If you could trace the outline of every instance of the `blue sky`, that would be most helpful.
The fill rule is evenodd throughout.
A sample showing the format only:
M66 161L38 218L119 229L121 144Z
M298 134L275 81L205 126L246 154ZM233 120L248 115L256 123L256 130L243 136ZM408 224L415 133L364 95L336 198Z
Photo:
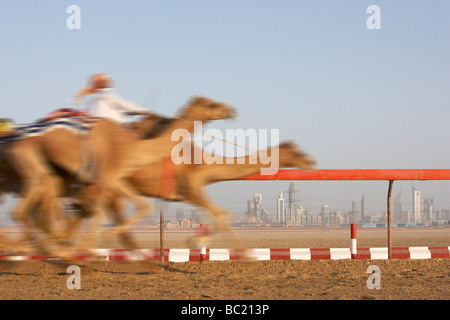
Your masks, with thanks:
M446 1L329 1L269 0L217 1L190 0L166 1L22 1L2 0L0 4L0 74L0 94L1 116L13 118L18 123L31 122L56 108L72 106L71 100L92 73L107 72L111 74L121 97L170 116L193 95L201 95L232 104L239 112L238 120L217 122L207 126L224 130L228 128L279 129L280 138L294 140L318 160L318 168L448 168L450 161L448 144L450 111L450 3ZM297 182L303 205L317 213L322 204L328 204L331 210L349 211L352 201L361 199L363 193L367 194L371 214L384 210L388 182ZM289 188L287 182L226 182L209 187L212 198L231 210L241 212L254 193L263 193L263 206L273 211L279 191ZM434 196L437 208L450 208L450 182L414 182L424 197ZM367 7L374 4L381 8L381 30L370 30L366 27ZM81 30L68 30L66 8L73 3L81 8ZM402 190L406 210L411 199L411 182L396 182L394 186L394 194Z

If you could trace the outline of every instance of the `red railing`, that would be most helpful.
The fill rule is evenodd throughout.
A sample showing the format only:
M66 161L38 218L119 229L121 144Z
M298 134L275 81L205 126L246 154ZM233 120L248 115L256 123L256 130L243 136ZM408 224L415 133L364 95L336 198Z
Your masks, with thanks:
M450 180L450 169L319 169L312 172L308 172L300 169L283 169L272 175L266 175L258 174L249 176L240 180L384 180L388 181L403 180Z

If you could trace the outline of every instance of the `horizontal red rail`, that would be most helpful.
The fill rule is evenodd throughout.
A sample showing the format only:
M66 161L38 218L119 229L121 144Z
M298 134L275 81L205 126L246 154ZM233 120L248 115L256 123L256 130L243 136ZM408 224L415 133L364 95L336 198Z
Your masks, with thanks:
M450 180L450 169L321 169L310 172L299 169L283 169L272 175L260 174L252 175L239 180Z

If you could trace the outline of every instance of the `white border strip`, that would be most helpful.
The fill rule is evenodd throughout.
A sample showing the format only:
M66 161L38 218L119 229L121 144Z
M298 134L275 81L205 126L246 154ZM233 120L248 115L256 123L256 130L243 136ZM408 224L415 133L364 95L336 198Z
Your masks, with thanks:
M291 248L290 251L290 256L291 260L311 260L311 253L309 248Z
M409 249L410 255L410 259L430 259L431 257L431 253L428 247L410 247Z
M189 261L190 253L190 249L170 249L169 254L168 260L171 262L185 262Z

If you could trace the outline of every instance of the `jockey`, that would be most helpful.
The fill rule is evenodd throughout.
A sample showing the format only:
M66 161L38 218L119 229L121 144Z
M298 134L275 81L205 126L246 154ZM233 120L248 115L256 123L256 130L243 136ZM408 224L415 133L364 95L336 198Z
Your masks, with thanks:
M104 73L99 73L91 76L86 87L79 91L75 99L75 103L79 103L86 96L90 96L86 104L87 108L85 111L89 116L108 119L120 124L124 123L127 117L133 115L150 115L152 113L135 104L121 100L114 91L112 81L108 74ZM94 153L94 148L91 136L88 134L86 135L80 135L80 139L81 165L76 174L81 181L89 182L96 178L96 161Z
M0 137L9 135L13 133L15 128L14 122L10 119L6 118L0 118Z
M90 95L91 99L87 101L88 109L92 116L111 119L117 122L124 122L127 116L134 115L149 115L153 113L147 111L140 106L132 103L121 100L115 92L113 88L112 80L107 73L99 73L91 76L88 83L88 86L81 90L80 90L75 99L76 104L84 97Z

